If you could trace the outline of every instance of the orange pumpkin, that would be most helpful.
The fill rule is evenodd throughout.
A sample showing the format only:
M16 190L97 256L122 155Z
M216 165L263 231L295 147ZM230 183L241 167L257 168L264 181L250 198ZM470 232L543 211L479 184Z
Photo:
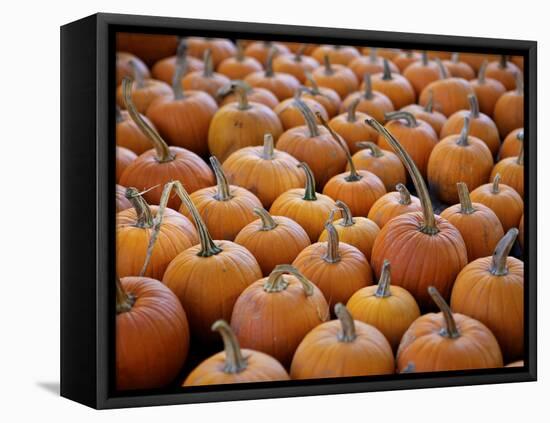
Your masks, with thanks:
M291 219L283 216L271 216L264 208L254 208L254 213L260 218L245 226L238 234L235 239L236 243L241 245L249 250L254 256L258 262L262 270L263 275L269 275L277 265L291 263L303 249L311 244L309 237L303 228L297 223Z
M356 110L367 114L379 121L385 121L385 114L394 111L394 106L388 96L378 91L373 91L371 75L367 73L364 78L364 81L362 85L363 90L348 95L342 103L341 109L342 113L349 109L352 104L359 99L359 102L356 107Z
M279 101L273 93L267 89L258 87L254 88L243 82L242 86L246 91L248 101L250 102L263 104L273 110L279 103ZM239 102L239 95L234 88L235 81L225 87L221 88L218 92L219 103L221 107L230 103Z
M315 58L304 55L305 44L303 47L295 53L279 54L273 61L273 68L275 72L278 72L290 74L297 78L302 85L306 82L306 73L314 70L319 66L319 62Z
M403 76L396 73L392 73L388 60L385 59L383 72L372 75L372 85L373 89L386 95L391 101L395 109L399 109L415 102L416 97L414 89L410 82Z
M307 334L300 344L293 358L290 372L292 379L305 379L345 377L390 374L394 374L394 357L390 345L382 333L374 327L360 321L354 321L352 316L343 304L339 303L335 307L335 313L338 319L320 325Z
M495 165L491 172L491 182L495 179L496 175L500 174L502 183L506 184L515 190L523 199L524 195L524 154L523 143L522 145L519 156L513 157L508 157L501 160ZM523 133L520 132L519 136L523 139Z
M428 313L418 318L404 334L397 352L397 366L398 372L407 367L410 363L414 363L416 372L498 368L503 366L502 354L497 341L489 329L482 323L463 314L453 313L443 298L434 287L428 287L429 294L440 309L441 313Z
M341 212L343 218L333 221L335 210L332 210L329 218L337 232L340 241L355 247L364 254L369 262L374 241L380 230L380 228L371 220L367 218L353 215L349 207L343 201L336 201L336 205ZM319 238L319 242L323 242L328 241L329 236L329 232L325 229L321 234Z
M422 58L421 54L412 50L405 50L397 55L392 61L398 68L402 74L406 68L411 64L420 61Z
M374 203L369 212L368 218L376 223L381 229L393 218L403 214L422 211L422 207L420 201L417 197L411 195L403 183L399 183L395 186L396 192L389 192L380 198Z
M423 51L421 55L421 60L414 63L407 67L403 73L403 76L410 82L414 89L418 97L426 86L433 82L441 79L442 77L438 63L432 60L429 60L427 52Z
M501 222L495 213L488 207L480 203L472 203L467 186L463 182L459 182L457 186L460 203L452 206L446 209L441 213L441 217L445 218L459 230L467 248L468 260L470 262L476 259L490 255L504 234Z
M390 270L390 262L385 259L379 280L377 285L365 287L354 293L347 303L347 307L354 319L369 324L380 330L389 342L393 350L396 351L403 334L420 315L420 310L413 296L404 288L397 286L390 286L391 279Z
M159 281L144 277L133 276L116 280L116 344L115 348L116 360L116 384L117 390L149 389L166 387L176 378L186 359L189 347L189 330L186 315L175 295Z
M395 285L401 286L408 290L415 298L421 307L429 306L429 297L426 291L427 286L432 284L442 291L444 296L448 297L453 283L458 273L467 264L467 254L466 247L459 231L445 219L434 214L430 197L425 183L417 167L409 154L391 133L378 122L371 120L372 125L385 136L404 163L410 175L420 199L422 206L422 212L409 213L403 214L392 219L384 226L375 241L372 252L371 263L376 273L381 271L384 260L389 260L393 265L393 271L392 275ZM414 260L402 260L402 257L414 257Z
M523 82L522 75L517 74L516 89L512 91L509 91L500 96L495 105L494 112L494 119L502 138L506 137L513 129L524 127L524 103Z
M367 47L363 47L362 50L362 54L365 55L369 55L372 49L376 49L378 55L381 57L390 61L393 61L401 52L401 50L396 48L383 48Z
M148 137L141 131L139 127L131 118L128 112L120 109L117 104L116 109L116 142L117 146L123 147L132 151L136 154L139 155L150 149L151 149L151 143ZM142 117L151 127L155 127L153 125L146 117L142 116Z
M258 280L248 287L239 297L233 310L231 325L239 341L243 347L257 350L268 354L277 359L285 366L289 366L296 349L301 341L308 332L329 318L329 309L327 303L320 290L295 268L289 265L277 265L268 277Z
M506 55L501 55L500 60L491 62L488 65L486 71L486 75L490 78L497 80L502 83L507 91L516 89L516 76L522 74L521 69L517 65L510 61Z
M470 65L475 72L479 74L483 66L487 64L489 60L497 56L492 55L476 53L461 53L460 57L462 61Z
M457 277L451 296L451 306L455 311L469 316L478 320L487 326L493 333L497 339L506 361L518 360L523 356L524 346L524 266L521 260L508 256L518 234L518 228L511 228L494 249L494 254L476 260L466 266Z
M124 77L133 77L134 72L139 72L139 74L148 79L151 75L147 66L143 61L133 54L120 51L116 51L116 82L117 86L121 84Z
M313 78L310 72L305 74L309 90L303 92L303 98L310 98L316 101L324 107L330 119L331 118L338 114L342 103L339 94L331 88L323 87L319 87Z
M116 181L119 182L124 171L136 160L138 156L133 151L123 147L116 145Z
M340 64L332 64L328 54L323 57L323 64L317 68L312 72L312 78L316 84L322 87L330 88L337 92L340 98L344 98L351 93L358 90L359 84L356 75L347 67Z
M217 94L219 89L230 83L230 79L226 76L220 73L214 72L214 65L212 59L212 53L210 49L207 49L204 54L203 63L204 61L204 69L201 71L197 71L191 72L184 76L181 82L181 84L185 90L193 90L205 92L214 98L217 98Z
M492 210L498 217L503 227L503 231L508 231L510 228L517 227L524 210L524 204L522 198L512 187L500 183L501 177L498 173L493 177L493 182L482 185L474 190L471 194L472 201L483 204Z
M214 69L225 59L229 57L235 56L237 48L229 39L220 38L194 37L189 37L184 41L187 43L189 55L197 58L203 58L206 51L210 50Z
M199 236L200 243L183 251L173 259L164 274L162 281L167 286L176 294L189 317L191 332L194 339L201 344L211 344L217 340L208 330L215 321L221 318L226 320L230 319L233 307L238 297L246 287L261 277L261 270L256 260L250 252L243 247L231 241L213 241L207 228L192 200L181 184L176 181L167 185L174 187L183 204L187 207L194 220Z
M174 54L177 48L178 40L176 36L170 36L163 34L145 34L126 32L117 32L116 37L116 51L123 51L132 53L139 57L149 65L151 65L160 59Z
M479 70L477 78L470 80L470 84L473 89L475 94L478 99L481 112L493 117L495 106L498 100L506 91L506 89L502 83L495 79L486 77L487 60L485 60Z
M473 68L466 62L459 59L459 53L454 52L449 60L443 60L442 63L447 69L449 73L452 77L462 78L466 80L470 80L474 78L476 74Z
M224 75L231 80L241 80L250 74L256 72L263 70L263 66L259 61L252 57L244 55L244 48L241 41L237 40L237 54L233 57L227 57L221 62L217 68L217 72Z
M434 110L433 105L433 92L430 91L428 94L429 98L425 106L421 106L417 104L415 104L403 107L401 110L402 111L411 113L416 119L422 120L429 124L434 130L437 135L440 136L441 131L447 119L445 115L438 111Z
M228 324L223 320L218 320L212 326L212 330L220 333L224 344L224 351L218 353L205 360L190 373L184 381L183 386L193 386L216 385L232 383L244 383L289 380L287 372L277 360L262 352L246 349L241 350L237 339Z
M153 78L171 84L174 82L174 76L177 62L181 61L185 63L184 69L180 77L181 78L191 72L204 70L204 65L203 60L187 55L187 43L185 39L181 39L175 56L171 56L158 61L154 65L151 71Z
M464 124L459 135L450 135L439 142L434 148L428 161L427 174L428 182L432 191L442 202L450 204L457 203L459 199L456 185L459 181L466 183L468 189L472 190L487 182L493 166L493 158L491 152L485 143L478 138L469 135L470 127L470 115L464 115Z
M520 154L523 142L521 134L525 133L523 128L517 128L509 133L504 140L502 144L500 149L499 158L501 159L509 157L516 157Z
M245 56L254 58L258 61L263 65L266 66L271 54L274 58L281 54L285 54L289 53L289 49L283 43L267 41L254 41L247 45L244 52Z
M120 185L116 184L115 193L116 198L115 202L116 206L116 213L131 208L132 206L131 202L126 197L126 188Z
M323 62L324 58L328 57L331 63L347 66L356 58L360 57L360 53L356 48L352 46L330 45L321 45L316 48L310 55L319 62Z
M328 114L324 107L317 101L311 98L303 98L302 96L303 90L299 89L296 93L294 97L284 100L277 105L274 110L281 122L284 130L306 125L305 119L298 106L295 100L298 98L314 113L319 113L326 119L328 119Z
M126 107L131 117L141 130L150 140L154 148L143 153L125 170L120 179L120 184L124 186L133 186L140 190L147 190L143 197L150 203L159 205L162 192L162 186L171 180L179 180L190 192L214 184L214 174L203 160L194 153L179 147L168 147L162 138L139 114L132 101L130 90L132 83L128 78L123 81L124 97ZM178 198L172 197L168 202L168 207L175 209L179 208L180 202Z
M355 74L358 80L361 81L363 80L366 74L375 74L383 71L384 67L384 58L377 55L377 48L372 48L367 56L361 56L357 57L350 62L348 66ZM392 62L388 61L391 72L398 73L400 72L399 68Z

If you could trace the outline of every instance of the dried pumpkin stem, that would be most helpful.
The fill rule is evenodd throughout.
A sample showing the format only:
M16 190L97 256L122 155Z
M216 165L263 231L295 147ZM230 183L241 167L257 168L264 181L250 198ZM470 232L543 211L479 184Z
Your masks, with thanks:
M316 184L315 179L313 173L310 168L305 162L300 162L297 166L303 169L305 173L306 179L306 183L305 187L303 200L308 201L317 201L316 190Z
M212 325L211 330L218 332L221 336L224 344L225 360L223 371L226 373L235 374L241 372L247 368L247 361L242 354L238 340L233 331L227 322L223 320L218 320Z
M393 78L388 60L384 58L383 63L383 73L382 80L388 81L386 80L392 80Z
M457 145L464 146L468 146L469 144L469 136L471 121L470 116L466 115L464 117L464 123L459 136L456 142Z
M366 120L376 131L383 135L388 142L398 154L408 171L414 184L422 205L423 215L423 225L420 229L422 232L429 235L433 235L439 232L436 223L432 204L427 187L418 168L409 154L398 141L384 126L374 119L370 118Z
M443 79L448 79L449 77L449 75L447 69L439 58L435 58L435 60L439 68L441 77Z
M251 108L251 107L248 101L248 94L249 88L244 82L240 81L233 81L230 86L232 91L236 94L238 101L238 109L242 111L246 110Z
M352 315L342 303L336 303L334 310L336 315L340 322L342 330L338 334L338 340L341 342L347 342L345 343L353 342L356 338L355 324Z
M284 278L283 274L290 274L296 277L302 285L306 296L311 296L314 292L314 284L306 278L297 268L287 264L276 265L264 284L263 288L265 292L271 293L285 290L289 284Z
M336 263L341 261L341 256L339 250L339 238L338 233L332 222L330 218L325 224L325 228L328 234L327 246L327 250L323 258L326 262L331 263Z
M412 201L411 199L411 195L410 193L404 184L400 183L399 182L396 186L396 190L399 194L400 196L399 200L399 204L404 205L410 205Z
M357 107L361 100L360 98L356 98L349 106L347 112L347 122L352 123L356 122L357 118L356 115L356 111Z
M507 66L507 56L505 55L500 55L499 64L499 68L501 69L505 69Z
M519 232L517 228L511 228L501 239L496 246L493 254L492 259L490 270L490 274L497 276L503 276L508 274L507 259L515 241Z
M265 76L268 77L272 77L274 76L273 63L274 58L277 52L277 49L273 46L269 51L266 62L265 67Z
M393 112L389 112L384 115L387 122L394 120L401 120L399 119L405 120L406 126L410 128L415 128L419 126L418 122L413 114L409 112L403 111L397 111Z
M213 198L219 201L227 201L233 198L233 196L231 193L230 187L225 174L219 161L216 156L210 156L210 162L212 167L216 178L217 186L217 191Z
M429 62L428 55L427 51L422 51L421 56L421 60L422 66L428 66Z
M390 286L391 282L390 262L386 259L383 264L380 277L375 294L376 298L385 298L391 296Z
M428 99L426 104L424 107L424 111L428 113L433 113L433 108L434 98L433 91L431 88L428 92Z
M267 132L264 136L263 151L262 158L265 160L273 160L274 158L274 142L272 134L268 133Z
M212 53L211 49L207 49L204 53L203 60L204 64L203 75L204 77L209 78L213 77L214 74L212 57Z
M469 104L470 110L470 115L472 119L477 119L480 115L479 105L477 97L475 94L469 94L468 97Z
M371 63L376 63L377 59L377 48L373 48L375 47L371 48L370 47L369 55L369 59Z
M457 182L457 188L460 204L460 210L461 214L465 214L467 215L471 214L475 212L471 199L468 187L464 182Z
M311 87L311 94L316 95L320 95L321 93L319 87L317 83L313 77L312 73L306 70L305 75L307 81Z
M262 231L269 231L274 229L278 226L274 219L273 218L269 213L268 211L262 208L256 207L253 210L254 214L255 214L261 219L262 225L260 229Z
M491 191L494 194L498 194L500 191L500 186L501 177L500 173L497 173L494 178Z
M115 280L116 286L116 313L118 314L130 311L135 303L136 299L134 295L126 292L122 286L121 280L117 277Z
M125 197L129 200L133 207L136 213L137 218L136 221L135 226L141 228L152 228L154 224L152 213L150 208L146 201L141 194L136 188L132 187L128 187L125 192Z
M445 327L440 330L440 335L446 337L453 339L458 338L460 334L457 327L456 322L453 316L451 309L447 303L436 288L432 286L428 287L428 292L432 299L436 304L440 310L443 315L445 322Z
M453 52L451 55L451 62L454 64L458 64L459 62L459 53L457 52Z
M522 72L516 72L516 93L519 95L523 95L524 87L523 77L521 73Z
M172 80L172 89L174 94L174 98L177 100L183 99L185 97L181 81L183 77L187 70L187 42L183 39L179 42L176 54L175 67L174 74Z
M478 84L482 85L486 83L486 70L488 65L488 61L486 60L484 60L481 65L478 72Z
M143 89L145 85L144 76L135 60L131 59L129 62L130 68L131 66L132 76L135 82L137 90L138 89Z
M243 62L245 58L243 42L242 40L236 40L236 46L237 50L235 58L238 62Z
M371 74L367 72L364 76L364 87L363 98L368 100L372 100L373 96L372 79Z
M516 136L519 141L520 139L521 143L520 152L517 159L517 164L521 166L525 165L524 164L524 134L523 130L522 130L518 132Z
M300 97L294 97L293 101L295 105L302 115L305 121L308 128L310 137L317 137L320 135L315 117L315 116L311 110L306 104Z
M353 226L355 223L351 210L347 204L340 200L337 200L335 204L339 209L341 211L342 217L342 221L340 224L341 226L348 227Z
M379 158L383 157L384 155L383 151L378 145L373 142L369 141L361 141L356 143L356 146L369 150L372 157Z
M323 59L324 61L324 71L325 75L329 76L334 74L334 69L333 69L329 55L330 54L325 54Z
M124 102L127 110L132 119L151 142L155 148L158 162L163 163L172 161L174 158L168 146L156 130L151 127L143 118L137 110L132 100L131 96L132 80L128 78L124 78L122 85L122 90Z

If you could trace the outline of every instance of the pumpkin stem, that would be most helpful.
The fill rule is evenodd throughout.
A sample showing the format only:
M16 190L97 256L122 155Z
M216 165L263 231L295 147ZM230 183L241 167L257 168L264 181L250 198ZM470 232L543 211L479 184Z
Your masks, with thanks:
M471 214L475 212L471 199L468 187L464 182L457 182L457 189L461 208L460 212L467 215Z
M361 100L360 98L356 98L349 106L347 112L347 122L353 123L357 121L356 112L357 107Z
M212 331L218 332L221 336L224 344L225 360L225 364L223 370L226 373L236 374L241 372L247 368L247 360L243 357L238 340L233 331L227 322L223 320L217 320L211 327Z
M435 60L438 66L440 71L441 79L448 79L449 77L448 71L442 62L439 58L435 58Z
M131 95L132 80L128 78L124 78L122 85L122 90L124 102L127 110L130 116L142 132L146 135L153 145L156 151L157 159L158 162L163 163L172 161L174 158L170 151L169 147L155 129L152 128L142 117L137 110L132 100Z
M330 218L325 224L325 228L328 234L327 247L326 253L323 257L324 260L329 263L336 263L341 261L341 256L339 252L339 238L338 233L332 222Z
M384 116L387 122L393 120L397 120L401 119L405 120L407 128L415 128L419 126L419 125L415 117L412 113L404 111L394 111L396 112L391 112L385 113L385 115Z
M177 194L192 216L198 231L201 248L197 255L201 257L210 257L218 254L223 251L220 247L215 244L201 216L189 195L181 183L182 182L176 180L169 183L175 190Z
M288 287L288 283L283 276L285 274L290 274L296 277L302 285L306 296L311 296L314 292L314 284L306 278L297 268L287 264L280 264L275 267L268 277L263 286L264 291L270 293L283 291Z
M236 40L236 49L237 47L236 57L235 57L238 62L243 62L245 58L244 51L243 41L241 40Z
M341 212L342 217L342 221L339 225L346 227L353 226L355 223L351 210L347 204L340 200L337 200L335 203Z
M507 66L507 56L505 55L500 55L499 66L500 69L505 69Z
M274 58L277 52L277 51L276 47L272 47L269 51L266 62L265 67L265 76L268 77L272 77L274 76L273 63Z
M249 88L244 82L240 81L232 81L231 86L231 90L236 93L238 100L238 110L246 110L251 108L251 107L248 101L248 94Z
M303 116L309 131L310 138L317 137L320 135L315 117L315 116L311 110L303 100L298 96L293 99L294 103L300 112Z
M271 133L266 133L264 136L263 151L262 158L266 160L273 160L274 158L274 142L273 137Z
M470 116L466 115L464 117L464 123L459 136L456 142L457 145L464 146L468 146L469 144L469 134L471 121Z
M213 67L212 54L211 49L207 49L204 53L203 60L204 64L203 75L206 78L210 78L213 76L214 72Z
M500 188L499 184L500 184L501 177L500 173L497 173L493 181L492 188L491 192L494 194L498 194L500 192Z
M219 161L216 156L210 156L210 162L212 167L216 178L217 186L217 191L213 198L219 201L227 201L233 198L233 196L231 193L230 187L225 174Z
M143 73L141 71L135 60L131 59L129 62L132 72L132 76L135 82L137 90L138 89L143 89L145 85Z
M434 100L433 91L431 88L428 92L428 100L425 106L424 107L424 111L428 113L433 113L433 102Z
M259 229L262 231L269 231L274 229L278 226L274 219L273 218L269 213L268 211L262 208L256 207L253 210L254 214L256 214L260 218L262 223L262 227Z
M373 118L369 118L365 120L368 123L381 134L382 134L393 148L398 154L403 162L409 173L413 182L421 202L422 206L424 220L423 225L420 230L424 233L429 235L433 235L439 232L436 223L432 203L424 180L412 158L395 137L381 124Z
M440 330L440 335L446 337L453 339L460 337L460 334L456 325L456 322L453 316L451 309L447 303L436 288L432 286L428 286L428 292L432 299L436 304L440 310L443 315L445 322L445 327Z
M369 150L372 157L379 158L384 156L383 150L376 144L374 142L368 141L361 141L356 143L356 146Z
M298 63L302 62L302 58L306 48L307 47L306 44L301 44L294 56L294 61Z
M136 299L134 295L127 293L123 288L120 280L118 277L115 279L116 287L116 313L118 314L130 311L135 303Z
M329 54L325 54L323 59L324 61L324 71L325 75L329 76L334 74L334 70L332 67L332 65L330 59Z
M305 74L306 79L309 84L310 84L311 88L311 92L313 95L317 95L321 94L319 87L317 83L313 77L312 73L308 71L306 71Z
M482 85L486 83L486 71L488 63L488 60L484 60L481 65L478 72L478 82L481 86Z
M517 228L511 228L501 239L496 246L492 257L492 261L490 269L490 274L497 276L503 276L508 274L507 259L510 252L519 232Z
M416 367L414 363L412 362L408 362L407 366L402 370L399 372L400 374L415 373L416 371Z
M455 64L458 64L459 62L459 53L457 52L453 52L451 55L451 62Z
M470 110L470 115L472 119L475 119L479 117L480 113L478 100L476 95L474 94L469 94L468 97L469 104Z
M385 81L393 79L390 67L389 62L386 58L384 58L383 63L383 73L382 80L386 80Z
M410 205L412 201L411 202L411 197L410 193L404 184L400 183L399 182L396 186L396 190L400 195L399 201L397 202L402 205Z
M369 53L369 59L371 63L376 63L377 59L377 48L373 47L371 47Z
M365 99L370 100L373 98L372 80L371 75L370 73L365 73L364 78L364 87L365 85L363 96Z
M385 298L391 296L390 286L391 282L390 261L385 258L382 268L380 277L375 294L376 298Z
M522 130L518 132L516 136L519 141L520 139L521 143L520 152L517 159L517 164L521 166L525 165L524 164L524 131Z
M178 45L176 56L175 67L174 74L172 80L172 88L174 95L174 97L177 101L185 97L182 84L181 80L185 73L187 68L187 61L186 57L187 49L187 43L183 38Z
M429 60L427 51L422 51L421 56L421 61L423 67L428 66Z
M523 77L521 73L520 72L516 72L515 77L516 75L516 93L519 95L523 95L524 87Z
M300 162L297 166L303 169L305 173L306 179L306 183L305 187L303 200L308 201L317 201L316 190L316 184L315 179L313 173L310 168L305 162Z
M125 197L129 200L133 207L136 213L137 218L135 226L139 228L150 228L154 225L152 213L150 208L146 201L141 194L136 188L132 187L128 187L125 192Z
M355 324L352 315L342 303L337 303L334 309L335 313L341 324L342 331L338 333L338 340L341 342L347 342L345 343L353 342L356 338Z

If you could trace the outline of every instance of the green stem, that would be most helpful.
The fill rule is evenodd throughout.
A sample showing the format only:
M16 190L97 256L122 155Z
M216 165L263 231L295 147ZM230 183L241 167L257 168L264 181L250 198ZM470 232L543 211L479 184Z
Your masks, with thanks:
M469 94L468 97L469 104L470 110L470 115L472 119L476 119L479 117L480 113L478 100L476 95L474 94Z
M415 128L419 126L419 125L415 117L412 113L404 111L394 111L396 112L391 112L385 113L385 115L384 116L387 122L393 120L398 120L402 119L406 121L406 126L410 128Z
M306 177L306 183L305 187L303 200L308 201L317 201L316 190L316 186L315 179L313 173L310 168L304 161L297 165L304 170Z
M209 78L213 77L214 73L213 67L212 54L211 49L207 49L204 53L203 60L204 64L203 75L205 78Z
M315 117L315 116L311 110L303 100L299 97L295 97L293 100L296 106L303 116L309 131L310 138L318 137L320 135Z
M357 337L356 334L354 321L352 315L342 303L337 303L334 309L335 313L341 324L341 330L338 334L338 340L341 342L349 343L354 341Z
M238 340L233 331L227 322L223 320L217 320L211 327L212 331L218 332L221 336L224 344L225 362L223 369L224 373L235 374L242 372L247 368L247 359L242 354Z
M216 178L217 186L217 191L213 198L219 201L228 201L234 197L231 193L230 187L225 174L219 161L216 156L210 156L210 162L212 167Z
M469 144L469 135L471 120L469 116L465 114L464 119L464 123L459 136L456 142L457 145L464 146L468 146Z
M365 86L363 96L365 99L370 100L373 98L372 79L371 74L369 73L365 73L364 78L364 84Z
M266 133L264 136L263 151L262 158L265 160L273 160L274 158L274 142L273 137L271 133Z
M497 276L503 276L508 274L507 259L519 232L517 228L512 228L508 230L508 231L498 243L493 254L490 270L490 274Z
M296 277L302 285L306 296L311 296L314 292L314 284L306 278L297 268L287 264L276 265L264 284L263 288L265 292L270 293L279 292L283 291L287 288L288 284L283 275L286 274L290 274Z
M130 311L135 303L136 299L134 295L130 294L125 291L119 278L118 277L115 279L116 287L116 313L119 314Z
M376 298L385 298L391 296L390 286L391 282L390 261L385 258L382 268L380 277L375 294Z
M273 218L269 213L268 211L262 208L256 207L253 210L254 214L255 214L260 218L262 223L262 227L259 229L262 231L269 231L274 229L278 226L274 219Z
M337 200L335 204L340 209L342 216L342 221L340 224L341 226L348 227L353 226L355 223L351 210L347 204L340 200Z
M132 187L128 187L125 193L125 197L129 200L133 207L136 213L137 218L135 226L141 228L152 228L154 224L152 213L150 208L146 201L141 194L136 188Z
M370 151L371 157L378 158L380 158L384 156L383 150L376 144L374 142L368 141L361 141L356 143L356 146L363 149L367 149Z
M339 252L339 238L338 233L336 229L330 219L325 223L325 228L328 234L327 246L327 250L323 258L326 262L331 263L336 263L341 261L341 256Z
M460 204L461 209L460 210L461 214L465 214L467 215L471 214L475 212L467 185L463 182L457 182L457 188Z
M411 199L411 195L410 193L404 184L400 183L399 182L396 186L396 190L399 194L400 195L399 202L400 205L410 205L412 201Z
M445 327L440 330L440 335L446 337L453 339L460 337L460 334L456 325L456 322L453 316L451 309L447 303L436 288L431 285L428 289L429 294L440 310L443 315L445 322Z

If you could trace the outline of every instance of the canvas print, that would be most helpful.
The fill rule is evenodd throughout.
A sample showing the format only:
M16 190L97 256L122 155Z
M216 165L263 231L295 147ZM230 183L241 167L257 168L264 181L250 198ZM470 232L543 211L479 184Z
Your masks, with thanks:
M116 36L116 85L112 84L116 132L116 244L115 383L117 392L158 389L181 391L207 386L225 387L241 383L363 378L385 375L402 379L411 374L524 366L524 171L524 128L523 57L482 53L414 50L262 40L212 38L119 32Z

